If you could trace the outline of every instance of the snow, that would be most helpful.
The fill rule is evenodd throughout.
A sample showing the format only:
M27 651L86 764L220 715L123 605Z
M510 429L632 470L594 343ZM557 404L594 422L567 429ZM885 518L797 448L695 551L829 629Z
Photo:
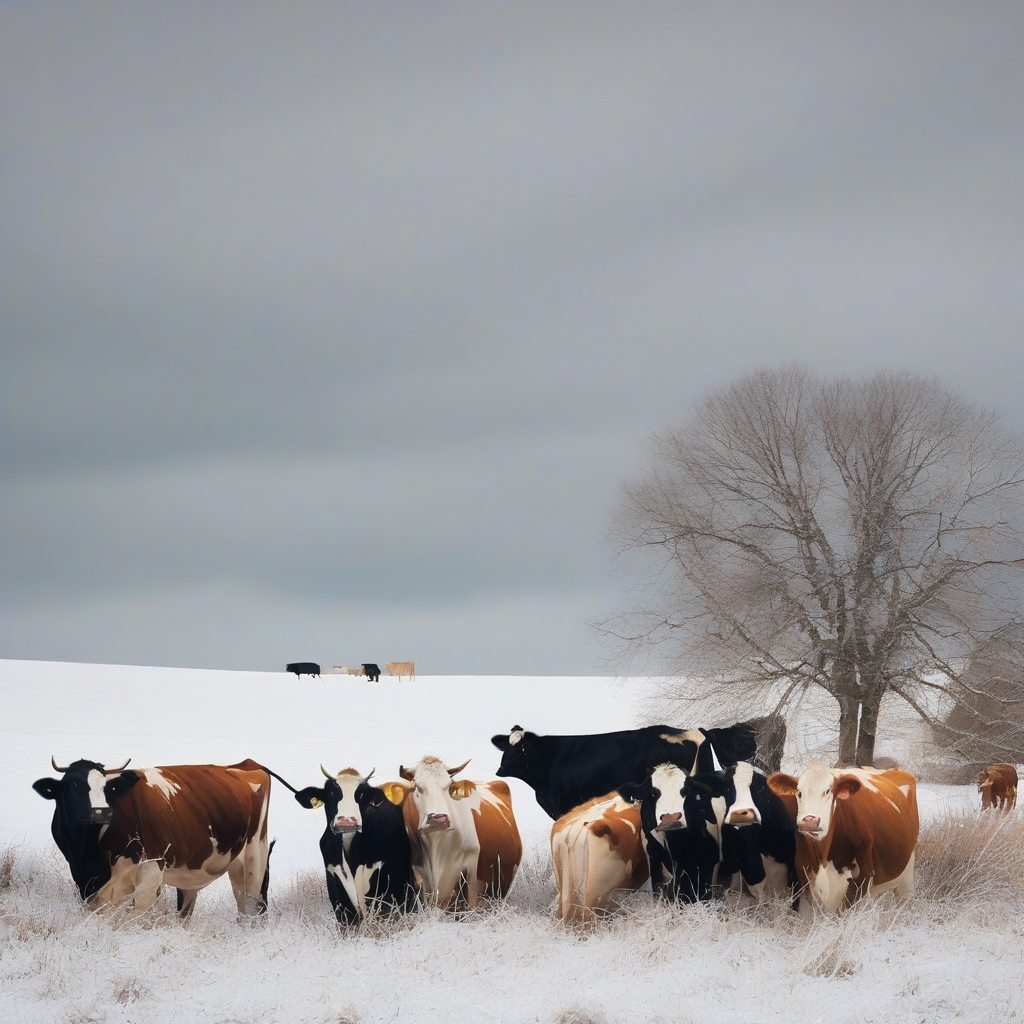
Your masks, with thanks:
M491 779L500 759L489 738L518 724L542 734L602 731L639 724L634 683L604 678L429 677L373 684L356 677L300 678L284 674L0 661L3 694L0 850L10 865L9 884L0 879L0 1021L211 1022L539 1021L544 1022L725 1021L841 1022L1024 1019L1024 896L966 906L920 897L902 905L880 900L833 919L780 906L752 907L742 900L683 909L654 905L646 892L627 897L621 912L589 934L575 934L550 921L555 890L546 846L550 823L525 785L509 780L527 857L507 904L458 918L433 911L344 933L326 903L318 845L323 812L305 811L275 782L270 833L279 839L272 861L271 914L256 924L238 923L226 878L200 893L193 921L183 925L174 916L170 898L140 922L92 914L84 908L48 832L53 806L30 790L34 779L78 757L142 767L178 763L227 763L251 756L299 787L319 782L321 761L331 770L352 766L386 780L427 753L455 764L472 757L466 778ZM922 820L977 809L977 795L961 787L920 786Z

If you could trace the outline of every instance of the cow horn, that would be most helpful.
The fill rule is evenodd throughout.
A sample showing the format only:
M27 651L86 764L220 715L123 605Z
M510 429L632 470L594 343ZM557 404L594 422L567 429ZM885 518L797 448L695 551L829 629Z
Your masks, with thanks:
M410 782L414 782L414 777L411 772L400 765L399 773L402 778Z
M328 779L334 781L336 780L336 776L328 771L321 762L320 768L324 776Z
M104 775L116 775L125 769L132 759L129 757L120 767L114 768L104 768Z
M454 768L448 768L447 770L450 776L453 777L460 772L470 763L471 759L472 758L468 759L459 766Z
M66 767L62 767L58 766L53 755L51 755L51 762L53 769L57 772L62 774L66 772L70 766Z
M366 775L362 780L363 783L366 784L375 772L375 768L370 770L372 771Z

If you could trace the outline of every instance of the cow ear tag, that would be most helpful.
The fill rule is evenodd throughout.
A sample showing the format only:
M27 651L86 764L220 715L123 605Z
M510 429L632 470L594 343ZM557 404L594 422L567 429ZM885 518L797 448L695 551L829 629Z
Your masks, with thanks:
M323 801L315 797L310 797L310 805L311 809L315 809L323 806Z

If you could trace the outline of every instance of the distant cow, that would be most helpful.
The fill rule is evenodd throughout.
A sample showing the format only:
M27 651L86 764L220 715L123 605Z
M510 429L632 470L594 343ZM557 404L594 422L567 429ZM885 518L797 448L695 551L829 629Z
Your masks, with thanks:
M722 860L716 881L728 889L738 873L757 900L789 891L795 894L797 879L794 863L796 838L796 826L782 799L769 788L765 774L747 762L740 762L721 773L694 776L687 780L686 786L706 790L711 797L723 797L725 803L724 818L721 828Z
M424 900L443 907L455 907L463 885L469 908L476 908L482 896L503 897L509 890L522 857L522 844L512 810L511 795L507 784L501 781L481 782L453 779L469 762L449 769L438 758L426 756L411 769L400 767L400 774L405 783L390 783L383 787L393 802L402 801L406 825L412 842L413 864L419 876ZM405 794L391 792L389 786L406 790Z
M551 828L551 850L555 877L559 893L557 916L569 924L589 924L606 911L615 890L637 890L649 877L648 860L643 843L639 809L614 792L586 802L558 819Z
M978 789L982 799L982 810L993 808L1004 813L1010 813L1015 806L1018 780L1018 774L1015 766L1007 763L990 765L978 774L977 781Z
M895 768L883 771L867 768L830 768L820 763L812 763L800 778L777 772L768 777L768 786L783 798L797 825L795 863L798 880L826 910L834 912L864 896L872 896L891 890L904 897L913 892L915 856L919 829L915 776Z
M600 734L540 736L515 725L508 735L492 736L492 744L502 751L501 763L496 773L499 777L517 777L534 789L538 803L551 818L556 819L589 800L612 791L627 783L638 783L649 778L654 767L666 763L678 765L688 772L710 772L742 760L751 760L756 752L754 733L746 723L722 729L680 729L663 725Z
M54 768L63 778L40 778L32 786L42 797L56 802L51 830L83 899L97 906L117 906L127 903L139 912L153 906L164 883L178 888L178 909L183 917L191 914L198 891L226 872L229 876L240 915L254 915L266 912L269 851L266 828L271 781L268 771L251 759L230 766L184 765L130 770L106 768L101 764L81 759L62 769L51 759Z
M324 807L328 823L319 842L326 872L328 894L338 922L353 925L378 909L411 910L415 903L416 886L412 868L411 849L401 806L393 804L382 789L367 784L369 778L350 768L333 775L320 765L327 782L321 787L307 787L294 795L298 803L307 808Z
M320 677L320 665L312 662L297 662L295 663L289 663L286 667L286 671L294 674L298 677L304 674L308 675Z
M361 665L356 666L341 666L340 669L341 673L351 676L365 676L365 668Z
M363 674L371 681L374 682L379 682L381 672L379 666L374 663L362 663Z
M389 662L385 663L389 673L392 676L397 676L400 678L407 675L411 680L415 678L415 666L413 661L402 661L400 662Z
M677 902L690 903L709 899L720 857L720 828L725 812L725 800L711 797L706 788L690 788L687 772L673 763L656 766L647 781L620 786L619 791L624 798L639 805L639 814L646 844L653 895Z

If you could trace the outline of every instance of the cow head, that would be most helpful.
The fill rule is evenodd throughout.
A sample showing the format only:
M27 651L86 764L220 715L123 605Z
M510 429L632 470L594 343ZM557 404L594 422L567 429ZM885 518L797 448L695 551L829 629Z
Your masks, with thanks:
M128 761L118 768L108 769L102 764L81 759L63 769L51 758L52 766L63 778L42 778L33 783L33 789L45 799L56 801L51 826L52 835L68 862L83 899L91 897L110 878L110 863L99 853L99 841L109 824L119 801L140 779L135 771L125 771Z
M321 771L327 780L323 787L307 787L294 795L299 804L307 808L324 807L328 826L335 835L349 835L361 831L363 822L362 816L363 806L369 801L383 799L382 792L367 784L374 771L364 776L352 767L332 775L322 764Z
M461 797L459 783L453 783L453 777L465 768L469 760L454 768L448 768L438 758L427 756L411 769L400 766L400 776L411 784L410 795L418 817L418 832L426 834L452 829L451 814L451 802Z
M691 787L704 791L712 797L721 797L725 803L724 824L743 826L761 823L761 814L754 797L754 790L764 785L764 775L748 762L741 761L721 772L709 773L693 776L690 781Z
M620 786L618 791L623 798L641 806L641 818L645 831L664 844L664 840L660 834L685 827L685 817L683 812L682 791L686 776L684 771L671 764L664 764L655 768L650 778L640 783L631 783Z
M132 771L125 771L128 761L118 768L108 769L101 764L81 759L61 769L51 757L53 768L63 775L62 779L42 778L33 783L33 789L43 797L57 802L55 812L67 826L84 828L92 824L109 824L113 811L113 804L138 781L138 775Z
M828 835L837 801L846 801L860 790L862 783L856 776L838 769L832 769L818 761L808 766L799 779L784 773L773 773L769 778L769 787L780 796L795 796L797 804L796 823L798 831L810 835L819 840Z
M500 777L512 777L521 779L533 788L543 784L545 780L539 761L538 738L536 734L526 731L520 725L514 725L507 736L499 734L492 737L491 742L502 754L501 762L495 774Z

